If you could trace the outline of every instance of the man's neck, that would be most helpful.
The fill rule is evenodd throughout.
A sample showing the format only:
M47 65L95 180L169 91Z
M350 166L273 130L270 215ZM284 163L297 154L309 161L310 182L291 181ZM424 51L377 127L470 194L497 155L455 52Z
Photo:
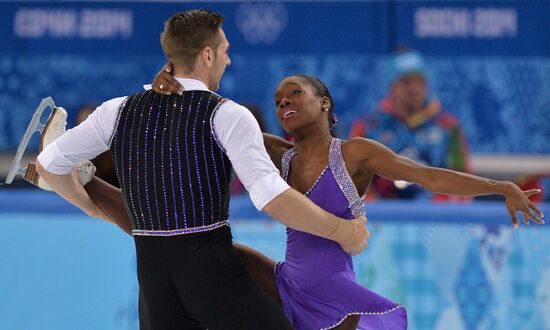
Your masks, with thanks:
M208 89L212 89L211 88L207 82L209 81L206 79L206 75L196 71L196 70L190 72L183 69L178 68L174 68L173 71L173 76L177 78L181 78L194 79L202 82L206 85Z

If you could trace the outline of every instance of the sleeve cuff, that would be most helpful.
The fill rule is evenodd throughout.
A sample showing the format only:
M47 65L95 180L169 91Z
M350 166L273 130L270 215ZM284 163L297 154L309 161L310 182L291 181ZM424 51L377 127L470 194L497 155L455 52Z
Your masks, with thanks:
M252 201L257 210L261 211L265 206L267 204L279 195L290 188L290 187L277 173L273 173L266 176L262 176L260 179L256 180L252 186L248 190Z

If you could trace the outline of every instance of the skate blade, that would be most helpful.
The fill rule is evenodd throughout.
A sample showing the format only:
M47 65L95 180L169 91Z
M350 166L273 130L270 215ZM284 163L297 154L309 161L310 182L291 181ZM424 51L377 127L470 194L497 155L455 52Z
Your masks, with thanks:
M40 118L44 110L48 107L52 108L48 121L54 113L55 108L55 104L51 96L43 99L35 111L32 118L22 139L18 147L16 154L9 172L6 179L5 184L11 184L14 178L17 174L21 175L25 177L28 168L21 166L20 162L32 136L36 132L42 132L47 124L40 123Z

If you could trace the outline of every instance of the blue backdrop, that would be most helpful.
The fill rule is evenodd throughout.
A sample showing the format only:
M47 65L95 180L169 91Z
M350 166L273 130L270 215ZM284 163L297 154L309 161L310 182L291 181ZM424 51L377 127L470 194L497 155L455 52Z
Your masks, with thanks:
M235 2L166 3L158 2L0 2L0 150L12 150L16 148L31 115L41 98L52 95L58 105L66 107L72 115L84 103L98 103L110 98L135 92L151 79L164 63L159 43L159 36L165 19L177 11L200 6L219 11L227 17L224 26L231 44L232 64L222 81L221 93L239 102L252 102L261 106L271 132L280 133L274 114L273 93L280 79L287 75L300 72L318 76L326 82L334 96L340 121L338 134L347 137L350 121L373 108L385 92L387 84L384 67L389 52L399 45L405 44L423 51L427 58L431 89L461 121L474 152L549 153L550 149L550 89L550 38L546 30L550 9L550 1L409 1Z

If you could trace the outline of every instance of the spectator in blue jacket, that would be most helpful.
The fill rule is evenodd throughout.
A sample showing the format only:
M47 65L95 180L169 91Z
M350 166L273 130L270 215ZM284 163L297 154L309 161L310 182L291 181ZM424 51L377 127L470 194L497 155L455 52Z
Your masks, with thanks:
M410 50L401 50L391 55L386 72L386 77L390 82L386 97L379 102L378 108L364 115L353 122L350 137L361 136L373 139L386 145L395 152L427 165L447 168L459 171L468 171L468 156L466 142L456 118L444 109L440 101L429 93L428 86L425 61L418 52ZM418 198L422 196L430 196L421 187L403 182L394 182L377 177L373 182L378 198ZM435 199L445 199L445 197L437 195Z

